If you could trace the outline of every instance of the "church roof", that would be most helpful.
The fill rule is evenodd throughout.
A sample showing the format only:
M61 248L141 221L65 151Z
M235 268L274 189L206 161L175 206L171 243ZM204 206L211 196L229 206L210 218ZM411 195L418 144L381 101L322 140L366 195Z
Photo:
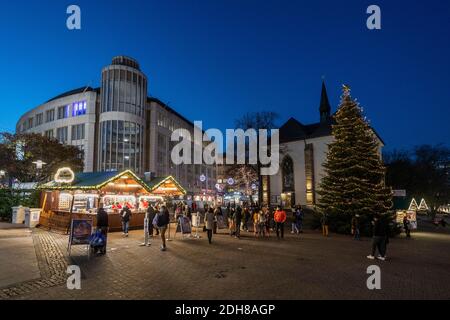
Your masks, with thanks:
M290 118L285 124L281 126L279 130L280 134L280 142L288 142L292 141L308 139L320 137L331 136L332 132L332 126L334 123L334 119L330 118L329 120L312 124L304 125L294 118Z
M291 117L286 123L281 126L279 130L280 136L280 143L316 138L321 137L332 136L332 126L336 123L333 114L328 120L321 122L305 125L304 125L294 118ZM373 127L371 128L375 135L376 135L383 145L385 144L383 140Z

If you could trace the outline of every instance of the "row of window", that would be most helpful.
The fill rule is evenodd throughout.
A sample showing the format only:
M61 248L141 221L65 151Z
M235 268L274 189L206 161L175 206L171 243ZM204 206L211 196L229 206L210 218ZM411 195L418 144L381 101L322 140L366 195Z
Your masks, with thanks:
M117 170L130 169L137 173L142 173L143 151L143 143L144 139L143 134L143 129L141 125L132 122L119 120L108 120L100 123L100 171L113 171Z
M125 70L114 69L114 70L103 71L102 81L102 85L101 112L107 112L116 111L134 114L142 117L147 97L147 81L142 75Z
M71 126L71 139L72 141L81 140L85 139L85 124L77 124L79 125L75 125ZM56 139L61 143L67 143L68 141L68 128L67 126L65 127L61 127L56 129ZM49 138L55 138L53 129L44 132L44 135Z
M176 128L177 130L176 125L174 120L168 117L161 113L158 113L157 118L157 122L158 126L166 128L170 130L170 131L174 131Z
M57 120L69 118L70 113L74 117L85 115L87 111L87 101L81 101L79 102L75 102L70 105L61 106L56 109ZM35 117L31 117L26 120L22 125L22 132L41 125L44 123L44 112L38 113ZM50 109L45 111L45 123L49 123L55 120L55 109Z

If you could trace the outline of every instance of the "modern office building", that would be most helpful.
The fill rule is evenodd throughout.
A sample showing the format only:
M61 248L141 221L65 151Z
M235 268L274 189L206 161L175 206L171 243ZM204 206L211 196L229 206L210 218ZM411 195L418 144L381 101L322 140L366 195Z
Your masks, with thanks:
M130 169L143 178L147 172L157 176L173 175L191 194L209 194L214 192L216 177L216 166L198 165L183 165L175 166L170 159L171 150L175 143L169 140L174 129L181 128L187 129L193 136L194 124L161 101L148 95L148 82L137 61L124 55L113 58L111 64L102 69L101 88L84 87L64 93L30 110L21 117L16 126L16 131L22 133L37 133L58 139L62 143L76 146L84 151L85 172L102 171L118 171Z

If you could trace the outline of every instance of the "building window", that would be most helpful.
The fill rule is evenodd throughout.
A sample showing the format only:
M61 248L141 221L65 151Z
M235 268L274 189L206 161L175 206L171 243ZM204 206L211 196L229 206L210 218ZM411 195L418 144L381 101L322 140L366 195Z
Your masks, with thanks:
M46 113L46 121L47 123L50 122L54 121L55 111L54 109L50 109L52 110L47 110Z
M158 113L158 117L157 122L158 126L163 127L167 127L167 119L162 113Z
M76 146L81 152L78 156L79 159L84 160L84 145L79 145L77 146Z
M33 118L28 118L27 123L27 129L29 129L33 128Z
M58 107L58 112L57 117L58 121L59 119L63 119L68 118L68 108L69 110L68 106L60 106L62 107Z
M169 130L173 132L175 127L174 122L175 121L171 119L170 121L169 119Z
M57 128L56 137L59 142L64 144L67 143L68 135L68 127L60 127L62 128Z
M81 140L85 139L85 124L80 124L78 125L73 125L71 129L71 139L72 141L77 140Z
M100 123L100 167L102 171L117 171L119 170L130 169L137 173L142 173L143 139L143 131L140 125L132 122L117 120L112 120L110 121L105 121Z
M84 115L87 113L87 103L86 101L82 101L80 102L76 102L72 104L72 116L75 117L79 116Z
M54 138L54 130L46 130L44 134L47 138L52 139Z
M40 113L36 115L36 126L42 125L43 123L43 113Z
M294 174L293 161L291 157L287 155L283 159L281 167L282 171L282 188L284 193L287 192L293 192L295 191L294 178Z
M306 193L306 197L307 205L311 205L315 204L315 191L314 162L314 153L313 144L306 144L305 147L305 163Z

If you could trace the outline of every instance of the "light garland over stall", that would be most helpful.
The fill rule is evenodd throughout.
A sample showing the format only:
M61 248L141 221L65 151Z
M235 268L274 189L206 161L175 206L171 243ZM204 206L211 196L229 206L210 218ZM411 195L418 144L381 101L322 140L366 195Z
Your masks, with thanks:
M169 197L185 196L186 191L176 180L173 176L158 178L146 183L130 170L119 172L74 173L70 168L60 168L56 174L54 180L39 187L42 192L41 196L42 212L40 222L41 226L58 231L68 231L72 219L92 218L95 224L97 210L101 206L108 212L110 224L110 230L118 231L121 227L120 211L127 206L132 212L130 227L134 229L143 228L145 213L150 204L166 202Z

